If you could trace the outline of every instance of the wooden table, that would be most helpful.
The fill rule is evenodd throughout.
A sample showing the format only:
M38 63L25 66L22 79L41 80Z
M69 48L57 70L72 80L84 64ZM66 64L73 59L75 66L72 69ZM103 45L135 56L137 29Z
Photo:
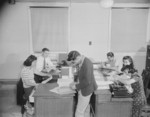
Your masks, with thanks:
M109 90L99 90L95 91L95 117L131 117L132 107L132 100L133 102L132 98L113 98L112 99L111 94Z
M58 87L57 83L52 83L48 84L40 84L37 89L35 93L34 92L35 102L35 117L73 117L74 109L73 107L74 103L74 94L69 94L61 95L54 93L48 90L55 88L54 87Z

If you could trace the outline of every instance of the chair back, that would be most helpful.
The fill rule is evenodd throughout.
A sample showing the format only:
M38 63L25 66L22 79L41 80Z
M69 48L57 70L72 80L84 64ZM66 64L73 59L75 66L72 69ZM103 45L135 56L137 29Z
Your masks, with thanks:
M16 94L17 101L17 105L20 105L21 106L25 104L26 102L25 98L24 100L24 95L25 93L23 85L22 79L21 77L17 83L17 96Z

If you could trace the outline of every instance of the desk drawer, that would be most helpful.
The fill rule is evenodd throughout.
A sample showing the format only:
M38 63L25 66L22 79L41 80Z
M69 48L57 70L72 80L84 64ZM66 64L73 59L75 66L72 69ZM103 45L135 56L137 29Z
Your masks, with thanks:
M131 117L131 113L132 109L131 106L132 108L132 103L130 102L117 102L109 101L111 102L107 102L103 103L105 102L100 103L96 103L96 112L95 110L96 117Z
M56 98L49 98L43 97L39 97L34 101L36 101L35 106L35 113L36 117L72 117L73 115L73 97Z

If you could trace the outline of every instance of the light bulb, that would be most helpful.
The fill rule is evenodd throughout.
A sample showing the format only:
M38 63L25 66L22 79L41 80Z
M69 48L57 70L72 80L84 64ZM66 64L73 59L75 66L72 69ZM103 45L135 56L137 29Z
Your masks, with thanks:
M107 8L112 7L114 2L113 0L101 0L100 3L102 7Z

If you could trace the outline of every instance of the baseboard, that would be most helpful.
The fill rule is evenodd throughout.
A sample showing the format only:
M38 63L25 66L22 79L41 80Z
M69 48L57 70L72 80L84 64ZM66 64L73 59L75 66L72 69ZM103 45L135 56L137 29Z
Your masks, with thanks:
M13 84L11 85L16 84L17 84L18 80L19 79L0 79L0 84L3 85L3 84L8 85L6 84L10 85Z

